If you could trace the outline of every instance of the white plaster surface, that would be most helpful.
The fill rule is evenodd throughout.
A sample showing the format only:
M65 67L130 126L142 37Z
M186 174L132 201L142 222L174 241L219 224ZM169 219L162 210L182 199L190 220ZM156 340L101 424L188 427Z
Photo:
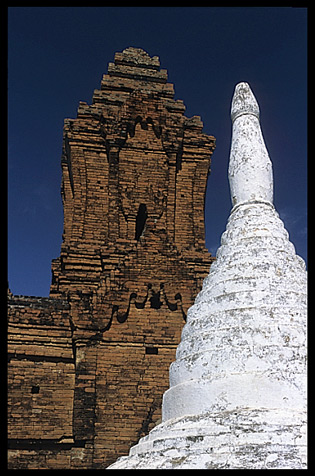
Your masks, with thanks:
M229 166L229 178L232 202L233 206L241 202L259 200L273 203L273 186L272 165L263 138L259 122L259 108L256 100L247 83L240 83L236 86L232 102L231 115L233 124L232 137Z
M130 455L121 458L108 469L203 469L306 469L306 337L307 279L304 261L298 257L281 220L272 203L273 188L271 163L260 130L258 105L247 83L240 83L236 88L232 103L233 130L229 171L229 175L233 207L214 263L193 306L189 309L175 361L170 366L170 387L163 396L163 421L130 450Z
M146 437L142 438L137 445L131 448L129 456L123 456L106 469L281 469L302 469L306 460L305 417L305 412L274 409L255 409L243 407L230 411L219 411L197 415L188 415L175 419L168 420L154 428Z

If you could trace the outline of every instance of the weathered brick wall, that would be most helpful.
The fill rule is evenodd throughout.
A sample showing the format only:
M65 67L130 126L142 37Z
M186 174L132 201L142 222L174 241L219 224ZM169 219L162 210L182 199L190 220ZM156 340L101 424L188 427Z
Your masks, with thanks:
M69 320L69 306L66 301L57 299L16 296L9 294L8 355L8 418L9 466L16 468L45 468L66 463L66 458L61 458L61 453L67 451L73 443L73 402L75 383L75 369Z
M64 210L64 230L60 256L52 264L52 280L50 298L10 297L10 322L14 323L12 334L12 403L10 407L11 467L44 468L101 468L107 466L152 428L161 416L161 398L168 385L168 368L174 358L187 310L192 304L213 259L205 248L204 233L204 199L211 155L215 146L215 139L202 133L202 123L199 117L188 118L184 116L185 107L182 101L174 99L173 85L167 83L167 72L160 69L159 60L139 49L129 48L116 55L101 83L101 89L94 91L92 104L80 103L77 119L65 120L62 163L62 194ZM36 384L41 388L37 394L31 390ZM44 311L46 318L45 325L40 318Z

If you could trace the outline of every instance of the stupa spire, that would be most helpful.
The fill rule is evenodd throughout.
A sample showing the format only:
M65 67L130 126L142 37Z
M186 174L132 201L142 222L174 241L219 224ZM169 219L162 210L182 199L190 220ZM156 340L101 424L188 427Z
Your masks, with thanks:
M118 469L306 469L306 338L307 280L304 261L298 257L281 220L272 203L272 166L260 129L258 104L246 82L236 86L232 104L233 131L229 171L233 207L217 255L217 261L213 263L193 306L188 310L187 319L176 354L176 360L170 366L170 387L163 395L163 422L131 448L129 456L123 457L109 468Z
M273 182L272 165L263 137L261 130L259 116L260 116L258 103L248 84L244 81L236 85L232 101L231 112L231 117L233 125L232 138L229 167L229 177L232 205L235 206L245 202L258 201L273 203Z

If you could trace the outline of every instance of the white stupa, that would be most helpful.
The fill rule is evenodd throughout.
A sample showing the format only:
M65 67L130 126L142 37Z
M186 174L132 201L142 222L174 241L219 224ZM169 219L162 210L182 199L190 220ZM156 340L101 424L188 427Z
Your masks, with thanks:
M273 205L273 186L272 165L262 136L259 119L259 107L247 82L236 85L231 112L233 130L229 169L229 178L233 207L214 263L193 306L189 309L175 361L170 368L170 387L163 396L163 421L131 448L129 455L120 458L108 469L254 469L275 468L306 469L306 335L307 279L304 261L298 257L281 220Z

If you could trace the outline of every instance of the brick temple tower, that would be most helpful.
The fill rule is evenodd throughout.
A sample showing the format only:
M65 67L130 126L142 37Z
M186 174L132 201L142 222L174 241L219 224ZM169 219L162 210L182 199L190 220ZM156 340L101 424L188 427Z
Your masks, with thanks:
M52 262L52 284L49 298L35 298L9 295L9 346L12 375L9 418L10 458L12 468L104 468L123 454L155 425L161 416L161 398L168 385L169 365L174 359L188 308L192 305L213 260L205 247L204 216L204 200L211 156L215 147L215 139L202 133L203 124L198 116L184 117L185 106L181 100L174 100L174 85L167 83L167 70L161 70L158 56L151 57L142 49L129 48L116 55L101 83L101 89L94 91L92 105L80 102L77 118L65 120L62 161L62 195L64 210L64 229L60 257Z

